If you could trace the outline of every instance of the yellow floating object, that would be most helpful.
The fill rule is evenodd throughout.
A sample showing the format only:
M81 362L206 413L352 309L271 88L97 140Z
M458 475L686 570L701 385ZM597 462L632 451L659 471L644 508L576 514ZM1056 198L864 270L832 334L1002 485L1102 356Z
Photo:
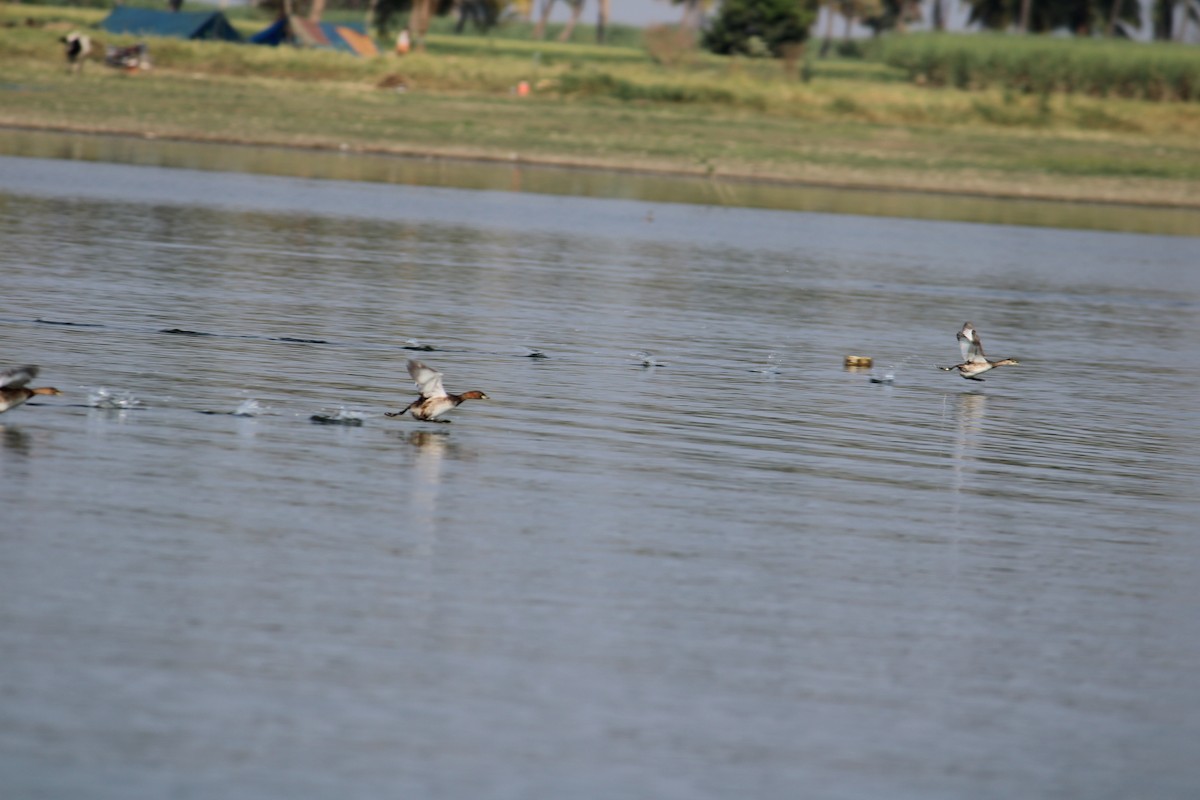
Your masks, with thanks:
M872 367L873 361L871 357L852 355L847 355L844 359L844 365L847 367Z

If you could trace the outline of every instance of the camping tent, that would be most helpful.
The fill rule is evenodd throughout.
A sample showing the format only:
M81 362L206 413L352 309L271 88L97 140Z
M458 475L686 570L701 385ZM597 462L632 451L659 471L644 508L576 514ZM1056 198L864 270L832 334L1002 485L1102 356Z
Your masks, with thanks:
M293 15L281 16L272 25L249 38L252 43L274 46L287 42L296 46L338 50L364 56L378 55L377 47L361 25L342 23L315 22Z
M222 12L169 12L124 6L116 6L108 17L101 22L101 27L110 33L175 37L188 39L215 40L238 42L244 41Z

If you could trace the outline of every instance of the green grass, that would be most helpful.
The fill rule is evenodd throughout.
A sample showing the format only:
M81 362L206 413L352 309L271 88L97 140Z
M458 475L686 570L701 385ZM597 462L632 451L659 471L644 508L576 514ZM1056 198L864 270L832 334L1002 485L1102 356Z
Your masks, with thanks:
M0 25L35 11L48 26L0 27L0 124L265 143L504 159L510 157L611 168L656 169L816 182L1200 205L1200 105L1034 94L985 87L967 92L914 87L899 68L856 60L815 61L808 83L775 61L721 58L692 51L668 65L637 49L435 33L426 53L363 59L340 53L149 38L154 70L129 76L91 62L82 75L67 75L57 39L67 29L97 22L105 12L65 8L2 5ZM519 99L512 90L520 80L532 83L532 96ZM134 42L93 30L98 44ZM385 88L403 82L408 91Z
M922 34L905 36L889 35L879 43L877 57L886 64L904 70L912 80L938 87L950 86L961 89L1000 87L1023 93L1060 93L1166 101L1200 101L1200 48L1168 42L1140 43L1122 40L1064 39L1031 36Z

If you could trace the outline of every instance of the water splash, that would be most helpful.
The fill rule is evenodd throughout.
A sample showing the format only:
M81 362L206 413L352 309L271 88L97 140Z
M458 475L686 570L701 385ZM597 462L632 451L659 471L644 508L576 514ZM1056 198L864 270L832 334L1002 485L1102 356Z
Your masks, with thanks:
M332 412L324 412L311 415L310 421L320 424L336 424L354 426L361 426L364 420L373 415L367 412L346 409L345 407L340 407Z
M642 350L630 353L632 357L639 360L641 366L645 368L653 368L667 365L666 362L662 362L655 359L651 353L647 351Z
M246 417L253 417L266 413L267 409L263 406L255 399L247 399L238 405L238 406L232 413L233 416Z
M98 387L90 392L88 396L88 405L93 408L126 410L145 407L143 403L134 396L131 392L111 390L105 387Z
M915 355L909 355L896 362L889 364L887 369L881 373L878 373L873 369L869 376L869 382L875 384L893 385L896 375L911 362L922 357Z
M762 367L751 369L750 372L771 376L776 376L782 373L780 366L781 357L777 351L772 351L768 353L766 365Z

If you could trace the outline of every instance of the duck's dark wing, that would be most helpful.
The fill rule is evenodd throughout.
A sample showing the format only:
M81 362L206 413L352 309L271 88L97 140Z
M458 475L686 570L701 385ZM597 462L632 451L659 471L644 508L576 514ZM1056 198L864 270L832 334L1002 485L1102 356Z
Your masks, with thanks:
M5 388L17 388L23 386L38 375L39 369L36 365L26 365L14 368L0 372L0 387Z

